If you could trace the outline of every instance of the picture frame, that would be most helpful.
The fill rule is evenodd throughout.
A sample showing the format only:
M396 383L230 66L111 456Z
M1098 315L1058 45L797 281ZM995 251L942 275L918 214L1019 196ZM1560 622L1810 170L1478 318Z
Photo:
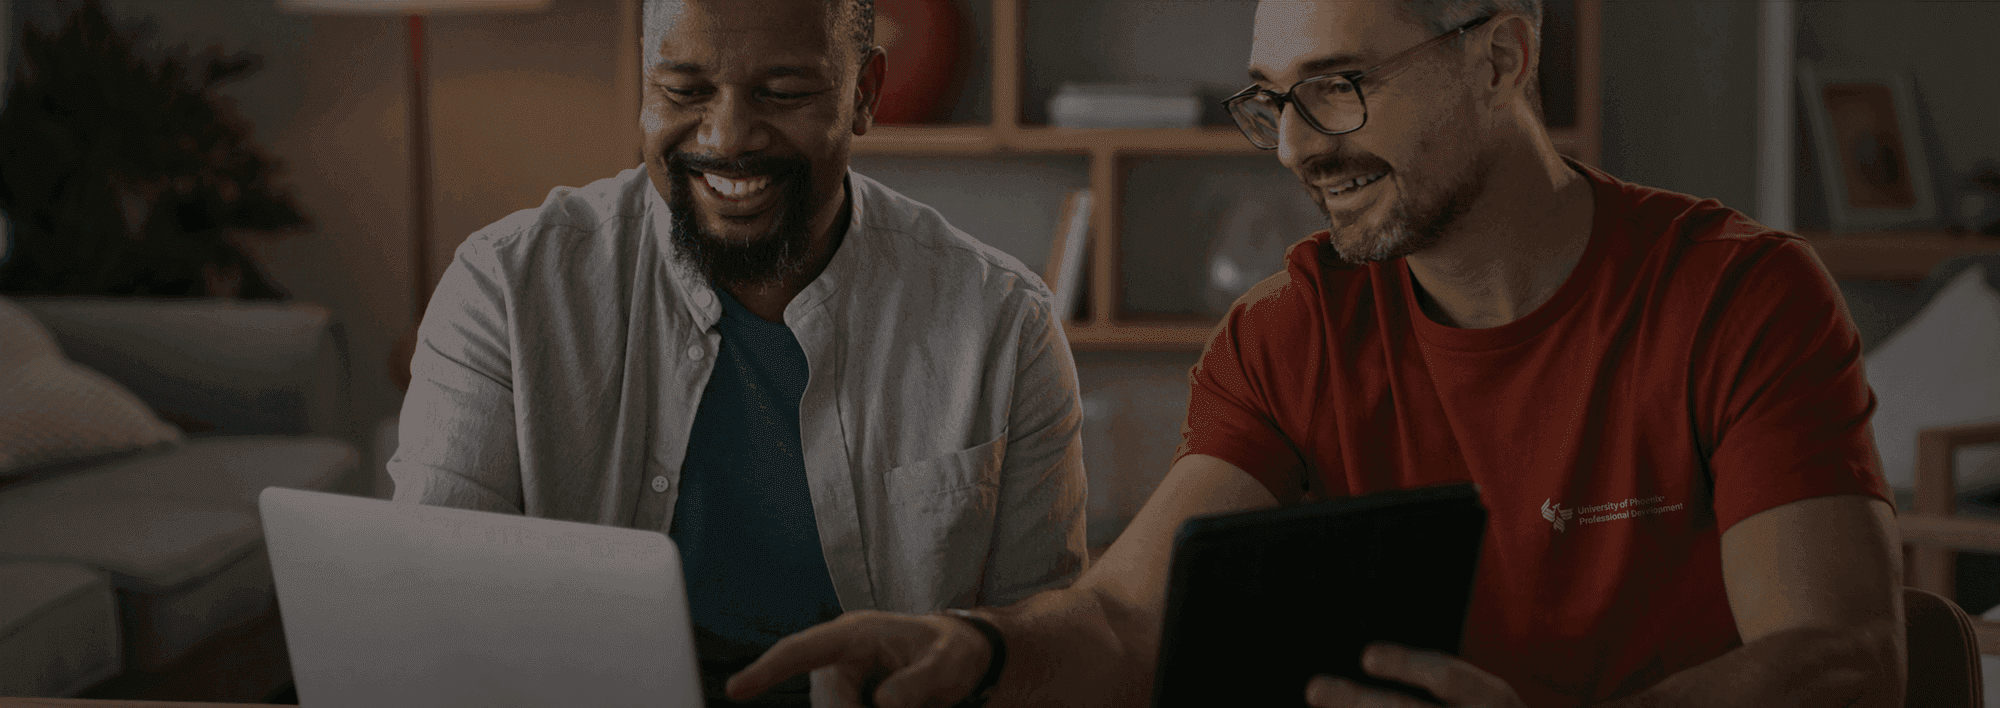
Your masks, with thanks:
M1914 84L1908 72L1826 69L1801 60L1797 68L1800 94L1819 168L1831 230L1836 232L1936 225L1940 212L1927 158L1921 142L1914 97Z

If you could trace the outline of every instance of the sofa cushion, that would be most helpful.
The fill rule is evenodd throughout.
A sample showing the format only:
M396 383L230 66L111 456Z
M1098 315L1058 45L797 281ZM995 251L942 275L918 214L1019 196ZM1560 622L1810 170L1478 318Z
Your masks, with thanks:
M222 503L193 503L123 494L95 497L32 489L11 489L0 497L0 558L73 561L112 573L117 586L148 592L168 592L212 574L238 559L262 541L256 514Z
M176 443L181 439L181 430L160 420L140 399L112 380L65 357L50 334L26 309L5 298L0 298L0 410L8 413L0 418L0 479L39 468Z
M192 439L176 448L72 468L44 471L0 487L0 557L70 560L109 572L119 594L128 666L151 671L165 667L212 633L257 617L270 608L274 595L257 512L257 496L264 487L275 486L353 493L366 486L353 448L342 441L318 437L253 436Z
M265 615L275 606L275 589L266 549L260 539L250 550L216 572L165 592L149 592L119 588L128 667L154 672L167 667L216 633L236 628Z
M1866 357L1866 376L1879 400L1872 424L1886 479L1892 487L1908 489L1913 485L1916 435L1922 428L2000 418L2000 295L1987 285L1983 266L1974 265L1953 277L1910 322L1892 335ZM1956 460L1955 484L1962 492L2000 483L2000 451L1989 445L1961 449Z
M118 611L111 586L103 574L75 564L43 562L0 562L0 696L68 697L121 671Z
M166 594L219 571L259 545L262 530L257 516L257 496L267 485L342 492L357 484L358 470L353 448L339 441L306 437L195 438L178 448L26 479L0 489L0 556L70 559L112 572L119 587Z
M212 633L249 620L270 606L275 593L256 515L221 503L204 505L168 499L120 496L83 503L67 496L0 494L0 558L66 560L108 572L118 597L120 627L127 643L126 667L152 671L166 667Z
M233 509L256 512L258 496L265 487L273 486L345 493L364 493L366 486L356 452L349 444L330 438L303 436L226 436L190 439L175 449L126 457L49 474L45 480L39 474L30 480L41 493L89 498L122 495L221 504Z
M317 434L359 439L353 430L347 388L347 358L344 331L325 307L296 301L278 303L220 299L24 297L17 300L42 322L72 360L112 377L150 405L181 420L220 434Z

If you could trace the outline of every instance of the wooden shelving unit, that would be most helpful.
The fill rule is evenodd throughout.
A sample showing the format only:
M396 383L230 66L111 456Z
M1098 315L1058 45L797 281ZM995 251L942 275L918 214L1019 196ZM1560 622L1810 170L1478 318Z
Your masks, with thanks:
M1834 279L1894 282L1913 282L1921 280L1943 261L1958 255L2000 252L2000 238L1969 233L1953 234L1935 228L1841 233L1801 229L1799 234L1808 240Z
M1026 48L1023 11L1026 0L985 0L993 5L991 94L994 116L989 124L900 125L878 126L853 142L854 154L955 157L1019 154L1067 154L1088 156L1089 182L1096 208L1092 211L1085 292L1090 317L1067 324L1068 340L1076 350L1166 351L1198 349L1206 343L1215 324L1212 319L1129 316L1120 311L1119 253L1120 213L1124 201L1125 157L1151 155L1219 156L1269 154L1251 146L1232 125L1182 129L1071 129L1028 124L1021 121ZM1575 101L1574 124L1550 129L1558 151L1590 164L1599 162L1598 42L1602 0L1574 0L1571 21L1576 44L1569 48Z
M891 125L876 127L852 144L855 154L880 155L986 155L1015 154L1084 154L1105 149L1119 155L1156 154L1234 155L1269 154L1251 146L1233 126L1207 126L1191 130L1169 129L1084 129L1037 126L1005 128L983 125L949 125L927 126ZM1572 156L1596 149L1591 140L1575 128L1557 128L1549 131L1559 151Z

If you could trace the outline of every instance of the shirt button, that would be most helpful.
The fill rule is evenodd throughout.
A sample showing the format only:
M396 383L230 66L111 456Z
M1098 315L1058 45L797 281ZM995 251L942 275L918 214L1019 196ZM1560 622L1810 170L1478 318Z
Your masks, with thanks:
M701 290L696 293L694 299L698 307L707 308L711 306L714 302L714 296L709 290Z
M686 351L686 356L692 360L700 360L704 355L703 348L699 345L691 345Z
M655 476L651 481L651 486L654 492L663 493L667 491L670 485L670 480L665 476Z

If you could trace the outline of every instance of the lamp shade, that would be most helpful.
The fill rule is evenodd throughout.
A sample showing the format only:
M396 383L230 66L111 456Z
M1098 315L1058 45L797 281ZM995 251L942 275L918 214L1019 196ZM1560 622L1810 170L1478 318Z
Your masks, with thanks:
M355 14L392 14L399 15L444 13L448 12L521 11L546 9L551 0L277 0L277 5L281 10L298 13Z

